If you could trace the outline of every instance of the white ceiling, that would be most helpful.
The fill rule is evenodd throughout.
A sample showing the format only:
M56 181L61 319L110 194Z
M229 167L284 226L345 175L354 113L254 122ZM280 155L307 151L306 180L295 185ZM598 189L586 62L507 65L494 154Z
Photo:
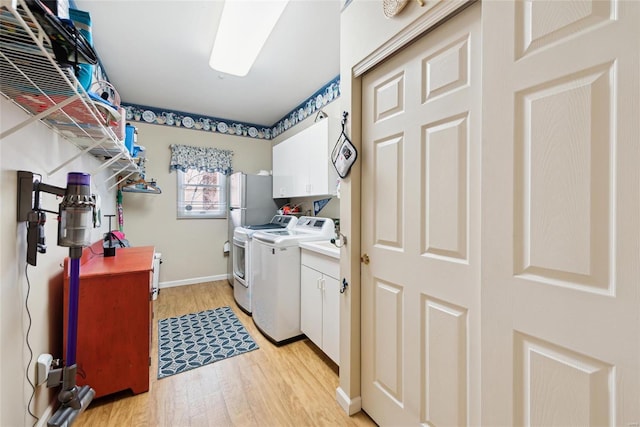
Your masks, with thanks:
M75 0L77 8L91 13L93 42L111 82L117 89L123 102L168 109L269 126L275 123L339 74L339 28L340 0L291 0L249 73L244 77L224 75L211 69L208 62L223 4L223 0L133 0Z

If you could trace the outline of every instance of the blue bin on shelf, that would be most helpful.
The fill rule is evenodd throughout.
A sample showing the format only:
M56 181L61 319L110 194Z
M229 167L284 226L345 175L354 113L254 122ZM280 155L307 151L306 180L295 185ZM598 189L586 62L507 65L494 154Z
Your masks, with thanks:
M91 26L92 26L90 14L85 11L69 8L69 18L73 21L74 25L91 46L93 47ZM92 83L94 66L86 63L80 63L78 66L78 72L76 76L83 88L88 91Z
M129 152L132 157L134 154L134 139L135 127L131 125L127 124L125 130L125 145Z
M135 144L134 143L133 150L133 157L135 158L140 157L144 157L144 155L145 147Z

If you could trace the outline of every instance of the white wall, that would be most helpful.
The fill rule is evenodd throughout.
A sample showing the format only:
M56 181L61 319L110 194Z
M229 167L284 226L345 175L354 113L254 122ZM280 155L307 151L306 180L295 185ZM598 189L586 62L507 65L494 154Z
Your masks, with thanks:
M156 179L163 193L158 195L125 192L123 198L125 235L132 245L154 245L157 251L162 253L163 262L160 272L160 282L165 284L197 283L199 278L208 278L226 275L227 267L227 259L223 252L223 244L228 239L226 219L176 219L176 173L169 173L170 149L171 144L214 147L233 151L233 170L254 174L262 169L271 170L271 143L267 140L255 139L211 132L198 131L181 127L162 126L135 122L138 129L138 144L146 147L146 179Z
M101 164L91 156L83 156L49 177L47 173L78 152L77 148L59 137L38 121L0 141L0 344L0 426L32 425L36 421L27 414L27 406L32 390L24 377L30 355L25 339L29 323L25 302L28 289L27 274L30 282L28 307L31 315L31 327L29 338L34 360L28 372L29 378L35 381L35 360L40 353L51 353L56 357L62 357L62 341L63 283L61 263L68 254L67 248L57 247L57 222L54 214L48 214L45 229L48 249L46 254L38 254L37 266L28 266L25 275L26 257L26 222L18 223L16 218L17 184L17 170L25 170L41 174L45 183L65 188L67 171L91 173ZM0 101L0 132L9 129L29 116L2 97ZM115 192L107 190L106 180L111 173L102 172L92 177L92 192L100 195L103 201L103 212L114 209ZM59 389L47 389L43 386L38 389L32 404L32 412L40 416L46 411ZM57 211L59 201L52 195L44 195L42 208ZM93 229L92 241L98 241L107 228Z

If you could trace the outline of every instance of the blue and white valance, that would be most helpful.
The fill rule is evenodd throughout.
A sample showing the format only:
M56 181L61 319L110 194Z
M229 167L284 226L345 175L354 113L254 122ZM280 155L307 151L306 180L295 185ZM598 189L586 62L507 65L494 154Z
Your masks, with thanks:
M233 151L207 147L200 147L172 144L170 148L172 152L169 171L179 170L184 171L190 169L194 169L199 171L218 172L228 175L232 173L232 161Z

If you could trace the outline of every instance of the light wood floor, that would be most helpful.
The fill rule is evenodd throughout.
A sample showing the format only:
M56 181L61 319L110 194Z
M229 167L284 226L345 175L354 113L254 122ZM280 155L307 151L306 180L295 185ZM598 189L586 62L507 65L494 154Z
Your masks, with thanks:
M338 385L337 366L306 339L277 348L264 338L254 325L252 319L239 309L233 299L233 290L225 280L194 285L163 289L154 303L153 339L152 343L149 392L136 395L126 392L97 399L77 419L73 426L165 426L178 427L201 426L373 426L376 424L362 411L351 417L347 416L335 400L335 391ZM163 379L157 380L157 320L209 309L229 305L259 346L259 349Z

